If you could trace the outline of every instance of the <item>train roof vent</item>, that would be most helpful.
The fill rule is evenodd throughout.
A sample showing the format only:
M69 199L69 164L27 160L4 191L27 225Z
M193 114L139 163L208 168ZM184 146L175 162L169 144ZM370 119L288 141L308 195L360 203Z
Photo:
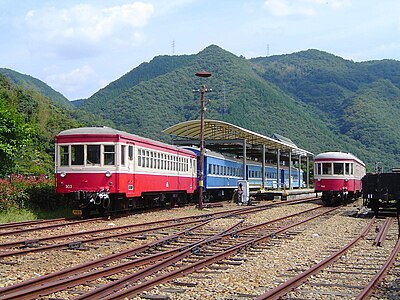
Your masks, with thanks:
M274 133L272 136L272 138L281 142L283 142L289 144L295 148L298 148L296 144L290 139L284 136Z

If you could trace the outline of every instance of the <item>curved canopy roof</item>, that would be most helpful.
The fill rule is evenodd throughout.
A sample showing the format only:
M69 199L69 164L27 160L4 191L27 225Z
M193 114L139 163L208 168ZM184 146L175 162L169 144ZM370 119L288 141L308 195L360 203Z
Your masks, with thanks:
M223 121L206 119L204 122L204 140L225 140L246 139L246 144L255 145L264 145L269 150L275 150L280 149L288 152L290 151L294 154L305 156L315 156L310 152L299 148L295 145L291 143L267 137L257 133ZM200 120L189 120L191 121L182 122L172 126L162 131L165 133L183 138L200 140L200 126L201 128Z

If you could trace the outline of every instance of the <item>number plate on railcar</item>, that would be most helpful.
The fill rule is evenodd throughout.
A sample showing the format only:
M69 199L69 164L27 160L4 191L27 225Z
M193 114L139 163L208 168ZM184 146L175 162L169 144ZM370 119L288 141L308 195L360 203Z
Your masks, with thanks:
M81 216L82 214L82 210L72 210L73 215Z

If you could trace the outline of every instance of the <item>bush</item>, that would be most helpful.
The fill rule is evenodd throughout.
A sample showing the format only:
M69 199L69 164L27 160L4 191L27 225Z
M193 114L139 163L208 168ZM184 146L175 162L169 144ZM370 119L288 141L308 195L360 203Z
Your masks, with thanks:
M54 179L48 176L35 176L13 175L9 175L4 179L0 179L0 211L6 211L18 209L48 210L52 210L60 208L64 208L70 204L62 197L56 194L54 190Z

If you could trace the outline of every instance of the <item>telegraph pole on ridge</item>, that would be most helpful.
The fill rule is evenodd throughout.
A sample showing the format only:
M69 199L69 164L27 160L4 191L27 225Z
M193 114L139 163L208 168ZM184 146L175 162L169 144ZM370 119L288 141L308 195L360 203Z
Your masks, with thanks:
M203 188L204 172L204 125L205 103L205 95L206 89L205 84L202 84L202 86L200 90L201 96L201 100L200 123L200 150L199 169L199 173L198 188L199 192L198 207L199 209L203 209L203 194L204 186ZM206 78L211 76L212 74L208 72L204 71L202 71L195 74L196 76Z

